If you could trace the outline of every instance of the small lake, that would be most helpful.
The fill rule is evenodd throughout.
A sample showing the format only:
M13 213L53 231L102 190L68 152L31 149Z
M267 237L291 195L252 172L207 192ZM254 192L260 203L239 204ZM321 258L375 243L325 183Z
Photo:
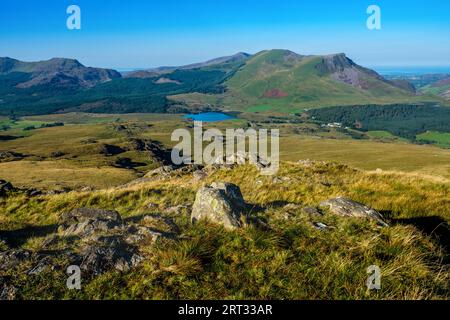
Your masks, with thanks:
M188 114L183 116L183 118L188 119L190 119L194 121L211 122L215 122L228 120L237 119L234 117L223 113L215 112L205 112L207 113L192 114Z

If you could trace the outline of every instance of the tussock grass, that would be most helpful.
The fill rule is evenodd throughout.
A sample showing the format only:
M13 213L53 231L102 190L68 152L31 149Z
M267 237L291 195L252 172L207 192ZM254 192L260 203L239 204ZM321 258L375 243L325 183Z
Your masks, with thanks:
M195 182L190 174L155 181L122 189L108 189L90 192L71 192L63 194L30 198L20 194L0 200L0 228L4 231L56 224L61 213L77 207L93 207L117 210L124 218L158 214L171 218L180 227L180 236L174 240L165 240L155 244L143 243L140 249L146 257L141 266L126 273L111 272L92 279L85 279L80 293L64 289L66 277L62 269L30 277L15 275L14 281L23 288L20 298L139 299L450 299L450 274L448 254L445 244L434 233L428 233L413 223L414 219L439 219L447 228L450 218L450 187L448 183L395 173L375 174L332 163L315 163L310 168L298 164L283 162L277 177L263 176L252 166L240 166L230 170L222 169L211 174L205 181ZM194 225L190 223L188 210L168 211L163 208L193 203L198 187L214 181L228 181L239 185L247 202L253 205L250 216L265 223L265 229L249 223L239 230L227 231L219 226L203 222ZM346 196L371 206L384 214L391 226L382 228L370 221L332 216L311 217L299 210L293 210L286 219L285 203L313 206L335 196ZM377 291L369 291L366 286L367 268L371 265L380 266L382 273L382 288ZM31 236L22 246L38 249L43 236ZM318 231L311 223L320 221L331 227L326 231Z

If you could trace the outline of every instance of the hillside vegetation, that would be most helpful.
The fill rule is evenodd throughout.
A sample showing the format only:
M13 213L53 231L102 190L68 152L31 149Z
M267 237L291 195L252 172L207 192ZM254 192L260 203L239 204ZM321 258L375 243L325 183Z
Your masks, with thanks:
M87 207L117 210L127 222L147 223L163 218L178 227L175 238L161 238L155 242L149 239L140 241L137 248L144 259L139 266L123 272L111 271L96 276L85 275L81 291L66 290L65 260L59 261L63 269L45 269L34 275L26 272L30 265L21 265L19 270L2 270L0 274L12 286L18 288L17 297L32 299L44 298L51 299L71 298L94 299L365 299L449 299L448 224L450 220L449 185L396 174L369 173L333 163L303 162L298 164L284 162L276 177L260 177L256 168L249 166L212 170L203 181L194 180L191 171L176 173L132 186L89 192L71 192L58 195L28 196L19 192L0 200L0 236L4 238L7 246L35 251L62 252L78 245L77 238L53 237L62 213L78 208ZM252 206L244 227L232 231L205 221L192 225L190 221L190 210L198 188L215 181L233 182L241 188L245 201ZM369 220L328 215L310 215L300 209L306 206L315 207L322 201L337 196L345 196L369 205L383 214L389 226L381 228ZM378 265L382 271L382 288L378 291L368 291L365 283L368 275L365 270L371 265ZM313 224L319 222L328 226L326 230L317 229ZM153 229L164 228L164 225L151 225Z
M315 119L325 122L338 122L344 125L359 129L365 131L385 130L394 135L415 141L417 135L424 133L427 131L450 132L450 108L446 107L438 107L434 105L389 105L385 106L367 105L365 106L352 106L344 107L324 108L308 111L308 114Z

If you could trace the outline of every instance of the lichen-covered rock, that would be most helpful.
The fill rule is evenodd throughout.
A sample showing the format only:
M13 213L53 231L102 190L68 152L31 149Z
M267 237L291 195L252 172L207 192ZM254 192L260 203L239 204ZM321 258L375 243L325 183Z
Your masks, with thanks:
M339 197L337 198L331 199L324 201L320 203L320 207L326 208L333 214L346 217L351 217L368 218L376 221L385 226L388 226L384 221L383 217L380 213L373 209L363 204L344 197Z
M233 184L229 183L216 182L206 187L201 188L197 193L194 205L192 210L192 214L191 218L193 222L203 219L207 219L215 223L221 224L228 229L233 229L241 226L241 214L245 211L246 205L239 187Z
M117 211L88 208L80 208L63 214L61 218L61 233L65 236L83 236L90 235L96 232L103 232L121 228L123 224L121 217Z

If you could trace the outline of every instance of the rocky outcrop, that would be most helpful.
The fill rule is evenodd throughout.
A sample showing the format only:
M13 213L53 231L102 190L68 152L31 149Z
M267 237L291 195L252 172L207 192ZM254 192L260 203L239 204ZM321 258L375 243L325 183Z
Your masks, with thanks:
M89 208L79 208L63 214L61 218L61 224L60 231L63 236L87 236L97 232L104 232L109 231L112 229L122 228L123 224L120 214L115 211Z
M160 177L164 177L169 175L174 171L176 170L176 167L172 165L165 165L167 166L162 166L148 172L145 176L145 178Z
M32 252L27 250L19 249L17 250L10 250L0 253L0 271L4 271L17 268L19 265L32 259Z
M0 179L0 197L4 197L5 196L10 192L14 190L14 188L12 184L10 182L3 180Z
M387 226L386 222L384 222L383 216L375 210L363 204L344 197L340 197L331 199L324 201L320 203L320 207L328 209L330 213L341 216L348 217L366 218L371 219L376 221L382 225Z
M201 188L197 193L195 201L193 206L191 218L193 222L203 219L206 219L222 225L228 229L233 229L241 227L241 216L244 212L246 208L246 205L239 187L231 183L215 182L209 186Z
M81 255L81 259L82 261L80 267L83 271L87 272L93 275L98 275L106 272L112 269L125 272L136 266L144 259L138 254L136 250L124 242L121 237L113 236L111 237L102 237L98 238L91 244L83 248Z
M26 155L12 151L0 151L0 163L5 162L9 162L22 160L24 158L28 156Z

